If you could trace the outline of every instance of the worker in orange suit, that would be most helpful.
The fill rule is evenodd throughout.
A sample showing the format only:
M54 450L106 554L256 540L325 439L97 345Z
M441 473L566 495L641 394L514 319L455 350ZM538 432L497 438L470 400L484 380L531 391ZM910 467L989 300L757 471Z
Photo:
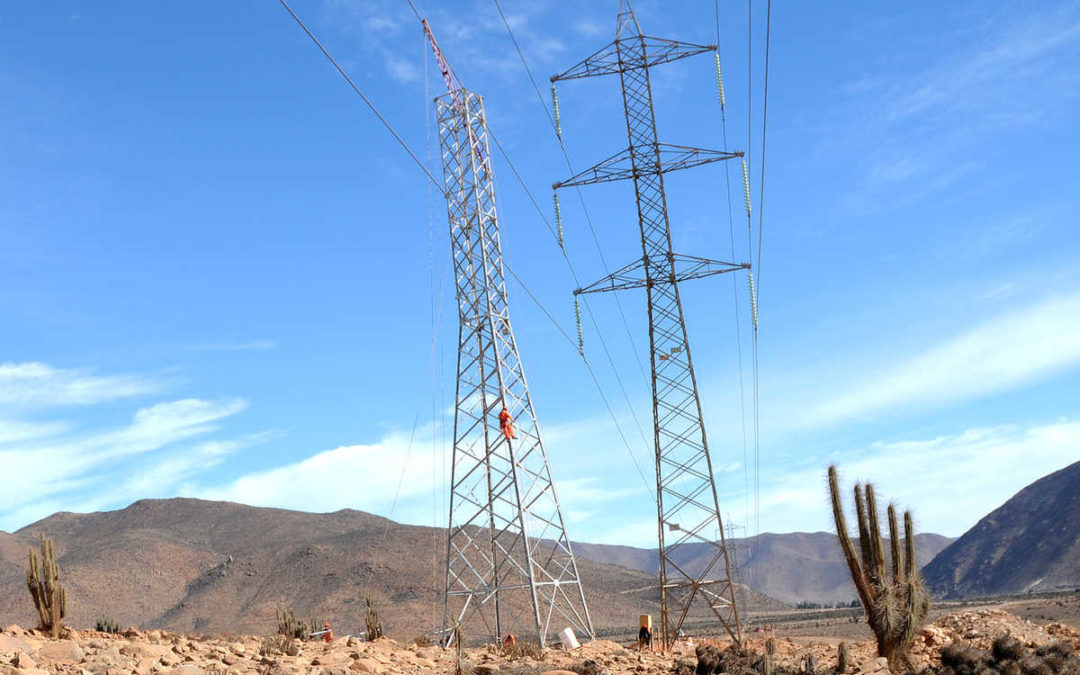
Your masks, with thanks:
M516 439L516 437L513 426L513 419L505 406L504 406L498 417L501 430L507 440Z
M324 641L328 643L332 643L334 639L332 630L330 622L326 621L328 622L324 622L324 628L325 632L323 636Z

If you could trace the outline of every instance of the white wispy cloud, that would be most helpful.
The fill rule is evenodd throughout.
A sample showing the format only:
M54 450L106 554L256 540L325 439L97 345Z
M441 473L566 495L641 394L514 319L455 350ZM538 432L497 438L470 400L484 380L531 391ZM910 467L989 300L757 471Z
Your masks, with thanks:
M65 431L68 427L64 422L30 422L15 420L0 420L0 445L2 445L56 435Z
M316 453L299 461L263 471L250 473L224 485L196 490L191 496L232 501L259 506L270 506L320 512L351 508L394 517L405 522L430 522L432 499L440 500L448 476L438 478L449 459L445 452L432 453L434 436L428 431L414 437L410 448L410 434L392 432L375 443L344 446ZM433 475L437 483L433 492Z
M146 483L146 477L158 476L157 490L165 489L199 469L212 467L230 447L219 442L207 442L185 450L186 455L168 457L164 468L145 468L135 462L136 458L158 452L219 430L221 421L242 411L248 404L241 399L217 400L184 399L156 404L137 410L129 424L116 429L88 431L66 425L47 437L33 437L7 444L0 451L0 464L8 476L18 476L20 480L8 482L0 495L0 527L12 528L24 525L27 519L43 517L65 503L67 508L91 503L115 505L137 487L150 487L156 483ZM170 482L162 482L169 469L176 471ZM133 488L125 491L125 484Z
M41 362L0 363L0 404L15 407L50 407L76 405L88 405L148 394L162 389L162 382L140 375L96 375L86 369L69 369L57 368Z
M1046 74L1054 66L1047 56L1080 40L1080 14L1073 3L1054 10L1030 14L1018 23L1005 18L985 23L986 36L973 47L960 53L957 58L947 59L914 76L912 81L895 84L892 90L895 104L890 107L889 118L895 119L936 117L972 109L982 111L991 103L1004 112L1026 117L1042 104L1000 85L1010 74L1019 75L1026 79Z
M831 515L826 499L825 472L827 462L836 461L845 482L844 494L850 494L850 484L857 480L873 481L881 496L913 511L919 529L957 537L1026 485L1077 460L1080 455L1080 422L1064 421L1026 426L1012 425L970 428L957 433L924 439L873 443L867 446L839 451L829 458L808 462L791 470L770 472L762 487L760 514L763 531L778 532L832 530ZM736 513L742 513L742 503L726 505Z
M919 203L964 184L971 190L971 176L982 169L987 144L998 144L1000 132L1063 119L1062 114L1077 96L1075 69L1061 64L1080 42L1080 12L1074 2L1055 7L1003 8L980 17L980 21L957 20L957 28L945 31L935 48L936 57L927 64L892 76L861 77L836 89L839 109L828 114L830 119L845 119L843 128L830 128L823 136L831 152L844 148L858 148L856 183L841 206L846 210L873 210L883 205Z
M866 376L842 393L826 398L819 404L810 406L801 421L801 426L819 426L888 412L918 410L972 399L1004 391L1065 372L1080 363L1080 292L1052 298L1037 304L1000 315L919 354Z
M168 382L145 374L102 374L87 368L62 368L41 362L0 363L0 466L8 480L0 494L0 528L14 529L59 510L91 510L121 506L138 498L172 496L186 482L220 465L228 455L268 438L267 432L220 439L225 421L248 407L242 398L205 399L189 398L159 401L133 409L127 422L114 421L117 407L124 400L159 393ZM202 345L206 349L228 350L272 348L273 344L259 341L250 343L221 343Z

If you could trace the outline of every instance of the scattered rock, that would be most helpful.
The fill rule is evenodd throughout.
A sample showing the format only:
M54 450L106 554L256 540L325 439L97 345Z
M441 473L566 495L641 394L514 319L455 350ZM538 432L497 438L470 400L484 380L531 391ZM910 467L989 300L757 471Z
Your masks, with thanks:
M19 651L13 661L13 665L20 669L32 669L37 668L37 664L25 651Z
M38 650L38 657L42 662L65 663L73 664L82 662L84 658L84 653L80 646L75 642L71 640L59 640L48 642Z

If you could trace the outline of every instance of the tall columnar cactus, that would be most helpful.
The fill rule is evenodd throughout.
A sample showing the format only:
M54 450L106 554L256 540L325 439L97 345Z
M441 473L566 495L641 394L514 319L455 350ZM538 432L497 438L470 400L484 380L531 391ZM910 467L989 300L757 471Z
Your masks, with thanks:
M859 549L858 553L848 533L840 494L836 466L829 466L828 477L831 502L838 537L855 586L867 616L867 621L876 636L878 655L886 658L892 671L899 671L908 665L907 652L929 610L929 600L916 565L913 525L910 511L904 512L904 542L902 551L895 508L892 504L886 508L890 533L891 578L888 573L874 488L871 484L855 485L854 494L859 536Z
M383 629L377 609L371 596L365 598L366 610L366 637L367 641L373 641L383 636Z
M41 534L40 544L41 552L41 560L40 564L33 548L29 548L29 567L26 572L26 582L39 616L39 629L56 638L60 636L63 626L63 620L66 614L66 592L60 581L60 572L57 564L52 540Z

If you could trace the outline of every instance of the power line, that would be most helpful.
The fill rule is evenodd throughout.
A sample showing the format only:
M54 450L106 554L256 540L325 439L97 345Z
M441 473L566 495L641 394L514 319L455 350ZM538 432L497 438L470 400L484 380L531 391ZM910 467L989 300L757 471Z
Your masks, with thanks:
M643 429L631 403L628 394L615 366L613 359L588 302L584 302L586 311L597 334L603 351L615 376L618 385L624 397L638 431L647 446ZM503 158L526 193L542 221L555 237L555 230L495 134L489 128L489 134ZM580 354L596 386L597 390L604 402L620 435L626 444L626 449L636 468L639 464L631 449L601 386L585 355ZM577 351L579 347L539 300L524 284L504 260L504 265L510 273L558 330ZM576 285L581 285L575 270L564 249L561 251ZM642 474L643 481L649 491L653 493L653 489Z
M554 133L567 167L572 175L576 173L570 160L568 151L561 137L556 122L548 108L534 76L507 18L504 13L498 0L493 1L537 96L538 101ZM574 186L588 227L604 271L605 275L610 275L610 270L588 209L585 202L581 186ZM615 302L627 337L644 383L649 387L649 379L645 372L642 360L635 341L630 330L621 301L616 294Z
M653 488L646 478L635 456L630 449L629 444L618 422L612 406L604 393L601 385L590 363L583 353L581 354L583 362L600 396L612 419L636 470L646 489L650 493L654 492ZM541 311L576 351L577 345L572 337L567 333L536 296L509 266L504 259L503 263L505 268L526 293L540 309Z
M278 0L281 4L335 68L375 115L384 126L435 186L439 189L440 193L445 193L442 185L430 172L413 151L351 78L292 9L285 0ZM411 0L407 0L411 6Z
M587 300L582 300L591 323L596 331L603 351L609 363L636 427L646 447L649 445L639 419L631 402L627 391L605 340L589 304ZM494 132L489 129L489 135L495 143L497 148L528 197L538 214L553 236L557 238L557 234L547 217L501 143ZM561 252L576 285L580 288L581 282L564 247L560 247ZM632 452L628 445L627 452Z
M732 274L733 305L735 318L735 330L738 368L740 413L744 483L744 515L745 525L749 526L750 516L749 499L750 501L749 460L748 453L744 370L742 348L741 316L739 306L739 296L737 278ZM736 258L736 248L730 173L730 163L724 162L729 224L729 235L732 260ZM727 152L729 147L726 126L726 111L722 100L721 108L723 151ZM719 59L720 39L719 0L714 0L717 53Z
M514 164L506 150L503 146L494 132L489 128L488 133L505 161L511 170L515 178L523 189L536 210L541 219L551 232L555 236L555 231L533 194ZM592 379L600 395L633 462L647 489L652 493L652 488L648 482L644 478L637 461L615 414L589 362L582 352L581 356ZM610 352L602 335L599 331L599 326L587 302L585 302L586 310L594 327L597 331L601 343L602 349L614 373L620 389L626 401L632 417L643 440L646 444L644 432L638 419L635 411L630 402L629 396L614 364L614 360ZM551 314L513 271L505 261L503 261L504 266L537 305L548 319L555 325L557 329L574 347L577 352L577 346L567 332L558 323ZM579 286L581 285L576 273L571 262L564 249L562 249L562 254L567 264L575 283ZM411 0L406 1L419 21L423 19ZM593 236L599 251L599 243L586 210L586 216L589 223L590 229L593 229ZM566 150L563 146L563 152L569 167L569 159L566 155ZM530 79L533 79L534 88L538 89L530 71ZM584 202L582 198L582 205L584 209ZM640 367L640 357L638 357L639 365ZM601 258L604 257L601 250ZM627 331L629 335L629 330L627 325ZM500 7L500 14L503 14ZM509 30L509 25L507 22L507 27ZM528 66L525 63L527 71ZM524 57L522 57L524 64Z
M758 217L759 223L758 248L758 258L755 267L758 272L757 276L758 288L760 290L761 266L761 258L763 235L763 219L766 149L769 72L771 17L771 0L768 0L767 5L765 61L762 124L762 140L759 197Z
M771 0L767 1L765 65L763 100L762 142L758 218L759 222L758 243L758 256L755 268L758 272L758 290L760 286L760 273L763 237L763 224L767 119L768 88L771 20ZM760 490L759 467L760 440L759 421L760 396L759 379L759 343L757 321L754 325L754 416L755 438L755 493L756 529L760 532ZM756 298L761 296L755 291Z

